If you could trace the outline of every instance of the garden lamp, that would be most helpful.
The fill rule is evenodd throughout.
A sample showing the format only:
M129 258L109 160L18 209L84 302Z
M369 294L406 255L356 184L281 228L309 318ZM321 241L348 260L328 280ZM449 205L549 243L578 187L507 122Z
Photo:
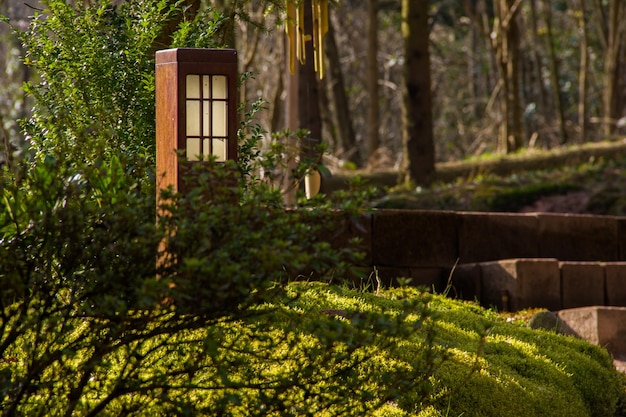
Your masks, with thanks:
M157 167L159 190L172 185L176 191L181 191L183 175L190 172L189 168L194 164L205 162L211 158L218 162L237 159L237 110L236 106L237 70L237 51L229 49L221 49L177 48L157 51L155 56L156 72L156 105Z

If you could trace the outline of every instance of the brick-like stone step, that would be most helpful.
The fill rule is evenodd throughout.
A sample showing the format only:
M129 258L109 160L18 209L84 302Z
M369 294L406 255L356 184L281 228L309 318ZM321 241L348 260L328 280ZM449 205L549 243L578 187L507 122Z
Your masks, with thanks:
M481 305L508 311L515 311L526 308L545 308L552 311L589 306L626 306L626 262L596 262L560 261L556 259L538 258L514 259L459 265L451 273L451 295L465 299L479 301Z
M571 331L576 335L593 343L604 347L616 356L626 357L626 307L596 306L590 306L571 309L560 310L556 314L560 320L564 322Z
M615 366L622 371L626 371L626 307L593 306L570 309L560 310L556 314L565 325L567 333L573 334L597 345L604 347L613 355Z
M607 262L626 261L626 217L539 213L496 213L404 210L382 210L375 212L362 222L365 226L360 236L363 240L368 262L378 267L422 268L427 267L451 267L457 260L462 264L520 258L552 258L564 261L600 261Z
M356 237L361 240L359 248L365 255L360 266L366 276L376 269L383 282L391 282L398 277L410 277L414 284L432 286L439 290L446 285L449 272L453 265L496 262L502 259L533 259L544 258L576 262L626 262L626 217L538 213L493 213L407 210L378 210L351 220L338 213L333 234L324 238L337 247L344 247L349 240Z

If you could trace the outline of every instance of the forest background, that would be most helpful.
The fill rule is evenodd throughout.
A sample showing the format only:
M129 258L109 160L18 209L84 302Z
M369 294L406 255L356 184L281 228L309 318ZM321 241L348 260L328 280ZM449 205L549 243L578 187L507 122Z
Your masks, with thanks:
M598 141L622 133L626 125L624 106L626 99L626 2L619 0L580 0L572 2L548 0L467 0L459 1L343 0L331 3L329 29L326 39L326 76L321 81L316 75L300 81L309 90L317 90L313 101L305 97L305 105L320 111L313 123L320 131L312 133L328 145L328 165L352 168L403 170L404 156L417 147L420 154L418 177L404 177L417 182L429 182L435 162L451 161L493 152L509 153L525 147L548 149L563 145ZM225 15L225 43L239 51L241 72L254 74L241 88L241 101L265 99L268 110L257 117L269 135L286 127L286 100L290 74L287 69L286 40L282 24L281 2L264 0L186 0L188 17L209 5ZM21 46L6 24L0 27L0 122L4 160L25 145L17 121L28 117L30 107L20 85L32 76L20 60ZM0 1L0 11L17 26L27 28L29 19L40 7L37 1ZM430 108L432 124L420 125L416 132L407 132L403 110L410 120L426 106ZM411 27L424 26L425 16L427 10L428 46L415 41L407 42ZM430 83L430 95L417 93L406 85L417 75ZM403 109L403 91L427 97L412 109ZM429 59L408 60L414 53ZM419 137L415 143L409 142L411 135Z

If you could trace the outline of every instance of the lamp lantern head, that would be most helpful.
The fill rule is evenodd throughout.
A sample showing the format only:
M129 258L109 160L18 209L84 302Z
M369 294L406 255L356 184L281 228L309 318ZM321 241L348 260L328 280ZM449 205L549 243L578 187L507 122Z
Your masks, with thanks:
M186 175L193 164L204 163L212 158L217 162L236 159L237 155L237 110L236 106L237 88L237 51L230 49L177 48L157 51L155 56L156 70L156 113L158 190L172 185L177 192L183 188L181 171Z

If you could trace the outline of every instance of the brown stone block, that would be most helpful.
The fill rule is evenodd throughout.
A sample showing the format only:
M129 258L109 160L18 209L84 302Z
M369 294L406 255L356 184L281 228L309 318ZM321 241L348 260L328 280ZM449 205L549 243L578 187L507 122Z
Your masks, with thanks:
M622 306L626 307L626 262L612 262L603 264L605 275L605 304L609 306Z
M602 264L594 262L560 262L562 297L562 308L566 309L587 306L593 306L604 305L604 295L605 291L604 282L604 269Z
M444 268L436 268L433 267L429 268L410 268L410 280L409 285L419 287L425 287L430 292L442 294L445 288L447 278L446 269Z
M374 270L372 267L372 272L369 277L369 281L373 283L374 287L378 285L382 285L382 287L394 287L398 285L398 278L402 278L411 279L411 272L409 268L397 267L376 267Z
M488 307L493 306L500 310L515 311L527 308L545 308L551 310L557 310L561 308L561 288L559 268L559 262L555 259L514 259L494 262L481 263L481 304Z
M444 269L431 267L417 268L376 267L376 268L363 269L360 279L352 282L360 282L360 287L368 286L373 288L382 287L396 287L402 285L408 285L414 287L424 287L430 292L434 292L441 293L444 288Z
M448 267L455 263L458 256L457 243L457 216L454 212L436 211L394 210L376 211L373 216L372 249L373 265L378 266L415 267Z
M540 256L554 258L564 261L618 261L618 222L616 217L564 214L542 214L537 215L539 223L539 239Z
M616 217L618 232L618 246L619 244L618 252L619 258L618 260L622 261L626 261L626 218L622 217Z
M364 287L366 282L369 282L372 276L372 268L368 266L358 266L354 267L351 267L347 274L336 278L339 278L330 282L337 282L343 284L347 284L351 286L351 288L360 289Z
M615 356L623 358L626 354L626 308L618 307L593 306L579 308L562 310L557 313L560 319L566 323L578 336L590 342L604 347Z
M450 276L450 287L448 290L448 296L465 300L474 301L480 301L481 289L481 269L479 264L461 264L452 269L449 274Z
M331 217L326 220L328 223L321 234L321 239L329 243L336 248L342 248L351 247L365 255L361 265L372 266L372 214L364 214L354 217L338 211L330 215ZM351 242L354 238L359 242L355 244ZM333 225L327 229L328 225Z
M464 213L460 214L459 246L460 263L469 263L489 261L496 261L502 259L525 258L539 258L538 232L538 225L536 216L532 214L480 213Z

